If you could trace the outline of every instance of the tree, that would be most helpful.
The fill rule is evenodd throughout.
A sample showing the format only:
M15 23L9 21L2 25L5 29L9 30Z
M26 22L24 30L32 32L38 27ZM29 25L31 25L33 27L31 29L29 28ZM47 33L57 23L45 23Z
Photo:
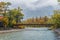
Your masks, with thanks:
M0 2L0 14L4 15L3 16L2 22L4 23L5 27L6 28L8 24L8 19L7 12L8 14L7 10L8 11L7 9L11 3L9 2Z
M24 13L23 15L19 7L18 9L17 9L13 9L9 11L9 25L12 25L16 23L16 24L21 23L21 19L23 19ZM14 22L14 23L13 24L13 22Z
M7 10L8 12L7 8L10 7L8 6L12 4L9 2L0 2L0 14L3 14L5 17Z
M46 15L44 18L45 24L48 20L48 17Z
M55 24L55 28L60 28L60 11L59 10L57 11L58 10L54 11L54 15L52 15L52 19L54 24Z
M52 16L53 22L54 23L56 28L60 28L60 14L55 14Z
M19 7L14 9L9 9L9 6L12 4L9 2L0 2L0 14L4 15L3 16L2 22L4 23L6 29L8 27L6 26L11 27L14 25L12 24L16 24L21 23L21 19L23 19L24 14L22 14L21 10L23 10Z

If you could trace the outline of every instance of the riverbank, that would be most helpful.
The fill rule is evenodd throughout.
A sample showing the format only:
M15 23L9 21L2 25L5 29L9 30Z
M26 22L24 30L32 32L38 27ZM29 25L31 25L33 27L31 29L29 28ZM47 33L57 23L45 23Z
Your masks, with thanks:
M9 30L0 30L0 33L7 33L16 32L24 30L24 29L11 29ZM60 35L60 28L58 29L52 30L54 31L58 34ZM29 29L25 29L26 30L30 29L28 28ZM30 30L32 30L31 28Z
M16 32L23 30L24 29L12 29L10 30L0 30L0 33L5 33Z
M56 29L54 31L58 34L60 35L60 28Z

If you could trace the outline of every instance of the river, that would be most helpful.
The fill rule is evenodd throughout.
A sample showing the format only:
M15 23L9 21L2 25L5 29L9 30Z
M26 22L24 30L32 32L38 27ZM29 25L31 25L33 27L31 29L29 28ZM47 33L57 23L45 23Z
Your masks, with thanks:
M58 40L56 36L56 33L54 31L50 30L47 29L49 28L27 28L18 32L5 33L1 34L0 35L0 40Z

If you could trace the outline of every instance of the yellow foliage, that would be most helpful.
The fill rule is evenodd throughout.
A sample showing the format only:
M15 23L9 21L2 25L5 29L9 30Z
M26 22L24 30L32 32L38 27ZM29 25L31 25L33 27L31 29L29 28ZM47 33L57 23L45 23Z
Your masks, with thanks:
M8 24L8 19L9 18L5 17L1 20L5 23L3 24L7 26Z
M14 20L13 19L12 24L16 24L16 21Z
M18 26L18 28L22 29L26 27L24 26Z

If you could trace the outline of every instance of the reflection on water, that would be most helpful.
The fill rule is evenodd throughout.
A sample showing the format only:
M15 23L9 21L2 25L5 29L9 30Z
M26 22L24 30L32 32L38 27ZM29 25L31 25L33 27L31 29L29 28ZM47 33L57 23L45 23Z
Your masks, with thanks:
M48 28L34 28L32 29L25 29L19 32L14 32L10 33L0 34L0 40L56 40L56 36L54 32L51 30L46 29ZM30 30L31 30L31 31L30 32ZM36 30L37 30L37 31L36 32Z

